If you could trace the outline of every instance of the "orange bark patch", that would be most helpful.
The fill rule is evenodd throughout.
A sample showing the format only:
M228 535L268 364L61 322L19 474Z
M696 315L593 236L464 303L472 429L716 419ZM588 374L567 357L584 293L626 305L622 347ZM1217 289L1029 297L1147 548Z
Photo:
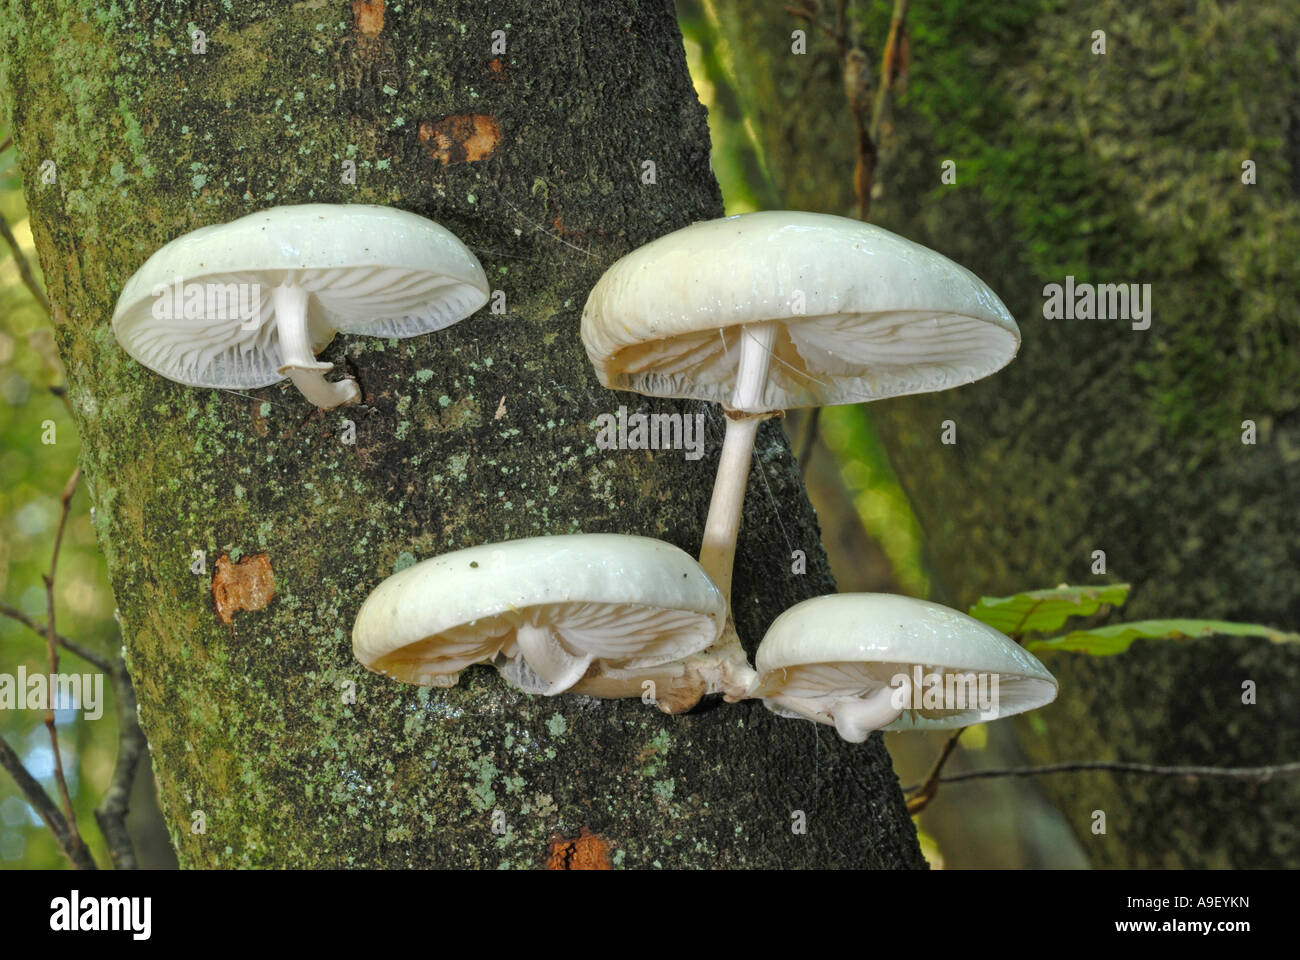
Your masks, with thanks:
M608 870L612 869L609 857L610 845L601 837L583 826L577 839L568 839L557 832L550 837L546 866L547 870Z
M264 609L274 596L274 584L271 564L267 554L263 553L246 558L234 564L225 553L218 558L212 587L217 613L220 621L225 624L232 624L234 613L241 611L250 611Z
M497 121L490 115L461 113L453 114L436 121L425 121L420 124L419 138L431 157L441 160L444 165L460 162L477 162L490 157L495 151L501 139L501 132Z
M494 58L488 64L489 68L492 72L500 74L503 70L503 61L499 58Z
M356 26L360 33L368 37L375 37L382 31L384 24L385 4L384 0L353 0L352 7Z

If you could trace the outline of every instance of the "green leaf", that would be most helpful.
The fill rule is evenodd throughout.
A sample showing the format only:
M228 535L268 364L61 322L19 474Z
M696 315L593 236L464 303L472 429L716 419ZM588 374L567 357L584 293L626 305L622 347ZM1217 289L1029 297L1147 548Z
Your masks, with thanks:
M1000 598L983 597L970 610L970 615L1014 638L1030 632L1045 632L1059 629L1068 618L1095 614L1103 605L1122 606L1131 588L1127 583L1089 587L1064 585L1051 589L1031 591Z
M1026 643L1024 647L1032 652L1051 651L1083 652L1095 656L1108 656L1124 652L1138 638L1185 640L1209 636L1247 636L1264 638L1274 643L1300 643L1300 634L1288 633L1263 625L1207 620L1181 619L1166 619L1124 623L1071 632L1063 636Z

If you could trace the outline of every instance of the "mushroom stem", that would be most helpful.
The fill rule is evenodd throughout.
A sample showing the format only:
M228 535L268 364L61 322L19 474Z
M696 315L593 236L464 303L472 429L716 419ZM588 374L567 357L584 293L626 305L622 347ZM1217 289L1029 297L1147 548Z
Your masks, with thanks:
M910 700L911 685L906 680L901 690L891 686L882 687L863 697L844 697L835 702L830 710L837 731L844 740L854 743L864 742L873 731L889 725L899 718L907 707L897 705L897 699Z
M728 600L725 629L715 644L686 660L689 676L672 691L672 699L679 704L687 703L689 690L700 690L685 708L690 709L704 693L722 693L729 703L745 698L756 673L750 665L732 620L730 600L736 545L757 430L761 421L774 415L770 412L745 412L763 409L763 401L778 324L772 322L742 326L740 337L736 384L727 413L727 426L701 545L700 564Z
M672 715L690 710L707 691L707 684L690 665L688 661L679 661L648 668L610 669L594 672L592 676L581 680L567 692L609 699L638 697L657 706L661 712Z
M768 376L777 326L776 322L741 326L736 383L729 410L724 441L705 527L700 556L700 563L729 601L736 543L757 430L760 422L772 415L769 411L756 414L744 412L761 408Z
M550 627L525 623L518 627L515 638L522 656L535 674L547 682L547 687L543 694L550 696L564 692L581 680L593 661L593 656L577 657L567 650L560 639Z
M307 305L309 296L306 289L286 281L271 292L282 361L279 373L288 375L304 397L319 408L327 410L360 400L360 391L356 381L350 378L334 382L326 381L322 374L332 369L333 364L316 360L307 326Z
M886 686L878 688L863 696L850 696L840 697L828 706L826 701L810 697L795 697L784 693L764 698L773 705L806 718L824 723L832 722L840 736L847 742L858 743L865 741L873 731L886 727L897 720L908 707L912 694L912 684L905 676L900 687Z
M757 430L762 418L740 415L739 419L729 412L723 446L703 535L699 560L702 567L730 602L734 558L744 499Z

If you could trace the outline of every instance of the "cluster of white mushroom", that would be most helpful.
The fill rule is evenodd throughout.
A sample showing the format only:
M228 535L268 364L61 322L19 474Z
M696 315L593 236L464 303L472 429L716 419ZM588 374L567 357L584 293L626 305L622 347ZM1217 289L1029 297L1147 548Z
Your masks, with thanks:
M911 679L917 666L927 678L987 674L998 677L996 717L1041 706L1055 698L1056 682L1036 658L996 630L947 607L904 597L869 594L822 596L791 607L771 625L751 668L731 618L730 591L741 513L758 425L785 409L867 401L958 386L990 374L1012 360L1020 341L1018 328L1000 300L970 272L935 253L874 226L823 215L769 211L695 224L637 249L614 264L592 290L582 317L582 338L602 384L651 396L704 399L723 404L727 427L698 563L675 547L646 538L608 535L544 537L464 550L412 566L380 585L363 606L353 631L354 652L369 668L412 682L447 683L472 662L492 662L510 684L530 693L650 698L668 714L689 710L706 694L721 694L729 701L758 697L776 712L833 725L846 740L861 742L875 729L947 728L990 717L975 704L923 706Z
M688 711L706 694L721 694L729 701L759 697L774 712L832 724L846 740L860 742L874 730L953 727L991 716L974 705L921 704L910 678L916 668L930 678L989 673L998 679L996 717L1030 710L1054 700L1057 682L1038 660L1003 634L961 613L926 601L880 594L841 594L810 599L787 610L770 626L751 667L732 620L729 597L744 495L759 424L787 409L860 402L954 387L991 374L1013 359L1020 331L999 298L972 273L934 252L869 224L826 215L768 211L694 224L637 249L614 264L592 290L582 317L582 341L603 385L653 396L710 400L722 404L728 422L698 562L675 546L645 537L599 534L539 537L473 547L416 563L381 582L362 605L353 628L353 652L364 666L403 682L450 687L468 665L493 664L507 683L529 694L644 698L668 714ZM278 208L187 235L160 249L126 285L113 321L120 343L141 363L177 381L227 389L265 386L289 376L309 401L328 409L360 398L355 380L327 382L316 356L337 331L394 337L438 330L476 311L489 297L483 268L453 234L421 217L383 207L312 205ZM239 322L158 317L157 295L174 278L216 284L266 284L254 310Z

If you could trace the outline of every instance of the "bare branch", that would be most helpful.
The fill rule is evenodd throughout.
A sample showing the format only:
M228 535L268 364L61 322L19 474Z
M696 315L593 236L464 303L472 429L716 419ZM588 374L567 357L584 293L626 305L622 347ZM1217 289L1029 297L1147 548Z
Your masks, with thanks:
M801 476L806 477L808 469L819 433L819 420L820 408L814 407L807 414L800 432L798 443L797 460Z
M66 820L50 797L23 765L19 756L4 739L0 737L0 767L4 767L10 774L23 794L54 835L61 849L75 867L82 869L97 869L97 865L78 836L75 840Z
M946 742L925 781L908 800L909 813L918 813L926 807L936 794L940 783L950 779L941 776L942 770L954 751L962 734L967 727L962 727L955 730ZM1044 601L1041 597L1027 609L1013 629L1007 634L1019 644L1021 641L1027 624L1032 616ZM907 793L914 792L908 789Z
M106 673L111 672L111 663L108 658L68 638L56 633L55 637L60 646ZM6 604L0 603L0 616L7 617L25 626L43 638L47 637L47 627L29 617L21 611Z
M868 221L879 153L880 131L892 84L910 0L895 0L889 31L881 61L881 76L869 121L866 115L870 86L870 67L866 52L858 47L851 34L852 28L848 14L848 0L840 0L837 11L837 24L834 31L823 29L836 45L853 127L856 154L853 180L859 220ZM819 410L813 409L799 444L798 457L801 474L805 476L819 428ZM787 12L813 21L813 11L786 6Z
M15 608L0 603L0 615L7 616L50 641L51 636L61 646L95 666L107 674L114 690L115 714L118 727L118 752L110 785L94 814L116 869L135 869L137 865L133 844L125 824L134 777L147 743L138 723L137 704L132 682L124 661L120 657L112 661L54 632L49 625L53 623L53 587L57 561L72 497L75 492L78 473L74 472L63 492L61 515L49 572L45 579L50 620L43 626ZM70 829L68 819L53 806L45 793L28 774L28 778L58 819L55 823L43 810L42 815L64 849L81 841L75 830L75 818ZM61 776L61 762L55 740L56 772ZM61 782L62 793L67 797L66 784ZM78 859L69 851L69 858L78 864ZM57 656L53 662L52 673L57 667ZM52 714L47 710L47 727ZM81 851L86 852L82 841Z
M1276 777L1300 775L1300 761L1268 766L1239 767L1191 766L1176 766L1117 761L1079 761L1015 768L995 768L963 772L939 778L941 783L949 783L1007 777L1028 777L1061 773L1097 771L1154 776L1165 776L1186 779L1208 778L1265 781ZM921 788L919 784L904 789L907 794Z
M75 494L80 472L78 468L73 471L61 494L61 509L53 547L49 571L44 577L47 607L46 635L50 674L57 675L59 659L57 636L55 630L55 577L58 559L72 500ZM44 721L50 737L54 763L54 773L63 807L66 824L73 845L78 854L89 856L78 828L74 806L66 782L56 727L54 703L52 698L47 704Z
M118 751L110 784L95 814L116 870L134 869L138 867L132 841L125 824L132 786L139 761L148 745L138 722L137 705L132 682L124 661L118 658L109 671L115 698L115 714L118 727Z
M890 29L881 62L881 82L877 94L873 110L869 133L874 144L879 141L880 129L892 84L895 64L898 53L900 40L910 4L910 0L895 0Z
M0 234L10 246L22 280L37 302L43 309L47 315L51 314L51 307L45 293L36 279L6 219L0 214Z
M68 412L69 416L75 418L73 408L68 393L67 386L52 385L47 389L60 400Z
M967 727L962 727L955 730L946 742L924 783L918 789L905 791L913 795L908 797L907 806L909 814L919 813L928 805L935 795L942 779L940 775L944 766L957 745L959 738Z
M784 6L785 11L793 16L806 20L810 26L814 26L833 42L837 40L835 32L817 20L817 11L808 7L796 7L788 4Z

